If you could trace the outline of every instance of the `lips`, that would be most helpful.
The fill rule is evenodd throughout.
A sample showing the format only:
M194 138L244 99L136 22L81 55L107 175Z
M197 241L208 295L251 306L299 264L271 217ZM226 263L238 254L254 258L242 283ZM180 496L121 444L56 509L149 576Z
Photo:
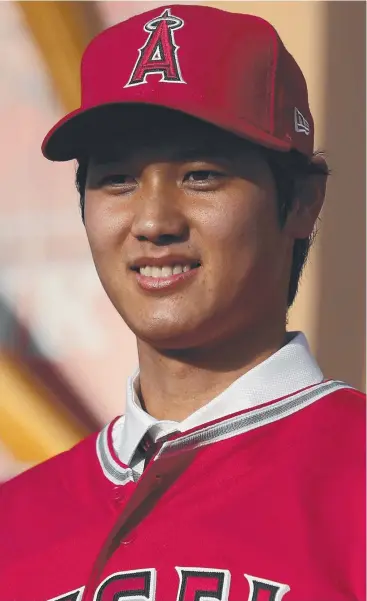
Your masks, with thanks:
M166 254L159 257L143 256L136 259L130 263L130 268L135 274L136 280L139 286L146 290L156 291L168 288L172 288L189 280L197 274L202 263L197 259L186 255L172 254Z
M153 292L167 289L167 291L183 285L194 278L200 270L201 264L198 262L191 263L179 264L158 266L146 265L134 269L136 276L136 280L139 286L144 290Z

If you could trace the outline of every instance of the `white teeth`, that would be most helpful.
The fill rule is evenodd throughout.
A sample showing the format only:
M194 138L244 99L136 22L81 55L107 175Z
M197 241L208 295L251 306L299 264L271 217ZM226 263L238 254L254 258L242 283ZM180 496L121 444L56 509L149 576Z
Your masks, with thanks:
M153 268L152 266L152 272L151 276L154 278L158 278L162 276L162 269L159 267L154 266Z
M144 277L163 278L168 277L190 271L191 266L187 264L187 265L164 266L163 267L151 266L146 266L139 269L141 275L146 276Z
M172 267L168 266L162 268L162 277L168 277L172 275L174 271L173 271Z

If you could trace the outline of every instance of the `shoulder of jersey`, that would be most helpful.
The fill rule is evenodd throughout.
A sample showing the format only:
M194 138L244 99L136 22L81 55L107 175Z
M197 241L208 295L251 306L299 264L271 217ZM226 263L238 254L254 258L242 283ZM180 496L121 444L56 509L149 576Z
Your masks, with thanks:
M354 491L354 496L365 496L366 445L366 394L352 388L342 388L324 397L310 407L310 411L301 411L299 417L300 421L294 424L293 431L298 443L298 453L294 453L297 461L302 457L303 465L307 465L313 477L319 473L325 491L333 490L336 494L340 495L342 490Z
M85 494L86 483L92 482L101 473L95 451L96 432L69 450L49 459L42 463L35 466L0 485L0 530L2 522L1 516L22 515L25 511L29 517L29 514L33 507L36 512L46 507L55 508L60 504L82 499Z
M324 397L323 402L314 404L317 412L317 420L318 424L312 424L318 429L323 428L326 423L329 431L344 437L344 440L350 438L351 445L358 448L361 444L365 444L366 430L366 394L356 389L355 388L341 388Z
M354 388L348 387L350 388L342 388L333 393L332 397L335 403L335 405L347 411L351 419L355 419L365 421L366 413L366 393Z

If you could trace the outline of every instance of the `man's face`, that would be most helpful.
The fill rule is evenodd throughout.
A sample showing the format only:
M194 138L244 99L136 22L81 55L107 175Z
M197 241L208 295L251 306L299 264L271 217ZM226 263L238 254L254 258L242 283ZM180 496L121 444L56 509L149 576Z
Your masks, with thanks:
M161 112L145 123L140 122L140 128L109 138L109 143L100 143L98 151L90 154L85 199L85 225L96 269L107 294L120 315L138 338L157 348L180 349L214 344L262 327L272 327L275 321L284 320L293 241L279 224L275 184L269 167L258 148L211 126L179 114Z

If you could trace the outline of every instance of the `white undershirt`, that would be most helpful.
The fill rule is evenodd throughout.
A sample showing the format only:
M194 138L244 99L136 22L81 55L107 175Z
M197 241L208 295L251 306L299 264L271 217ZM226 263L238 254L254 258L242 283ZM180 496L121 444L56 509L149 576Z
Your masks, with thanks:
M304 388L322 382L324 377L315 359L311 353L305 336L300 332L289 332L288 337L288 342L274 354L237 379L224 391L205 405L180 422L165 420L158 420L147 413L142 408L138 397L139 383L139 370L127 380L126 409L124 418L117 421L113 433L113 445L121 461L126 465L134 465L134 469L141 473L143 459L137 455L136 450L142 438L148 431L154 442L163 436L176 431L184 432L190 429L242 410L248 409L289 395Z

